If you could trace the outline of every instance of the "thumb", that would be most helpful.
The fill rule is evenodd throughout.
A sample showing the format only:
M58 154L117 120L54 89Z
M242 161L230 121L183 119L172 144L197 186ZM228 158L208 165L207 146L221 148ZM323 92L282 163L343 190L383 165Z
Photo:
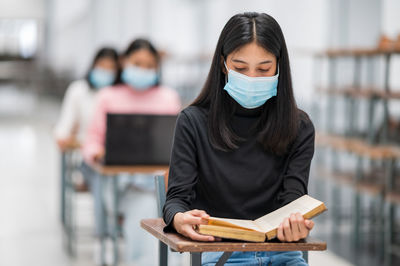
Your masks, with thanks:
M314 222L310 220L305 220L305 224L308 229L311 230L314 226Z

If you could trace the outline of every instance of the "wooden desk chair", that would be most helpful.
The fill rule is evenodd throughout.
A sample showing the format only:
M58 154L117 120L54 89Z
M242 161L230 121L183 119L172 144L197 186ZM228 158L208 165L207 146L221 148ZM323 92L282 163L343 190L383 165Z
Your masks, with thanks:
M168 173L169 165L127 165L119 166L117 165L109 166L98 163L94 163L89 166L100 176L100 188L105 184L106 180L110 180L111 190L111 201L112 203L110 212L106 215L109 215L111 219L111 225L110 223L111 230L110 234L104 234L100 236L101 248L102 252L101 261L101 265L105 264L105 241L108 236L112 238L113 246L114 260L113 265L118 265L119 261L119 252L118 241L120 234L121 229L120 226L120 218L118 210L119 203L118 194L118 176L123 173L132 175L137 173L146 174ZM104 200L100 200L101 207L103 210L105 209ZM105 212L102 218L106 220L106 216ZM105 224L103 221L103 225Z
M157 219L145 219L141 221L141 227L159 239L159 266L168 266L168 246L173 250L179 252L190 252L191 265L200 266L201 264L201 256L202 252L224 252L220 258L216 265L224 265L234 251L303 251L304 260L308 261L308 250L326 250L326 243L309 238L296 242L289 243L273 242L256 243L246 242L201 242L193 241L176 233L164 233L162 229L166 226L161 217ZM166 193L168 178L167 174L164 176L156 176L155 181L157 194L158 212L159 216L162 217L162 212L166 197Z

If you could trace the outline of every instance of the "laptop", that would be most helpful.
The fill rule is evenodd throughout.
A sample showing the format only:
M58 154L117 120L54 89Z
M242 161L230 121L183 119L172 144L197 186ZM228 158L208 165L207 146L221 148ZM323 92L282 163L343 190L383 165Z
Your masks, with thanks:
M160 115L138 114L113 114L109 113L107 116L107 125L105 143L105 150L104 165L169 165L175 126L177 115Z

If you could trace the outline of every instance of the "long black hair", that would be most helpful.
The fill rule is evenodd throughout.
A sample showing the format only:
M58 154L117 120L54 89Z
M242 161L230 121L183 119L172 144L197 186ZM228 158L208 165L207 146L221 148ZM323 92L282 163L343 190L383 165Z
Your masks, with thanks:
M264 149L278 155L283 155L296 137L298 132L300 111L297 107L293 92L288 53L284 37L281 28L274 18L264 13L249 12L235 15L227 22L220 35L207 79L201 92L191 105L203 107L209 109L208 122L209 139L214 148L224 151L230 151L237 148L241 138L234 133L230 125L230 121L235 111L235 104L224 89L226 81L226 75L223 71L223 62L230 53L247 44L254 42L273 54L276 58L279 66L279 74L277 95L268 100L263 106L257 127L259 131L258 140Z
M91 71L94 67L99 59L105 58L109 58L113 60L117 66L116 77L113 84L111 85L114 85L120 82L119 80L120 72L119 61L119 57L117 52L114 48L108 47L101 47L103 48L99 49L95 55L91 65L85 76L86 81L87 81L90 86L91 89L94 89L94 86L90 80L89 76Z
M123 54L124 57L128 57L131 54L139 50L144 49L148 51L155 57L157 64L157 72L158 76L157 83L154 85L158 86L160 81L161 75L160 64L161 58L160 54L153 44L148 40L142 38L138 38L131 42Z

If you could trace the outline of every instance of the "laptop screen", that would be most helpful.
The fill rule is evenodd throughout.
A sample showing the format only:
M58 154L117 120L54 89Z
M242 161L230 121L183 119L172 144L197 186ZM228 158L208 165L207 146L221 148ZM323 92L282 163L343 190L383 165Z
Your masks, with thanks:
M107 125L105 145L106 151L104 161L104 165L168 165L169 163L172 146L174 132L177 115L171 115L125 114L109 114L107 116Z

